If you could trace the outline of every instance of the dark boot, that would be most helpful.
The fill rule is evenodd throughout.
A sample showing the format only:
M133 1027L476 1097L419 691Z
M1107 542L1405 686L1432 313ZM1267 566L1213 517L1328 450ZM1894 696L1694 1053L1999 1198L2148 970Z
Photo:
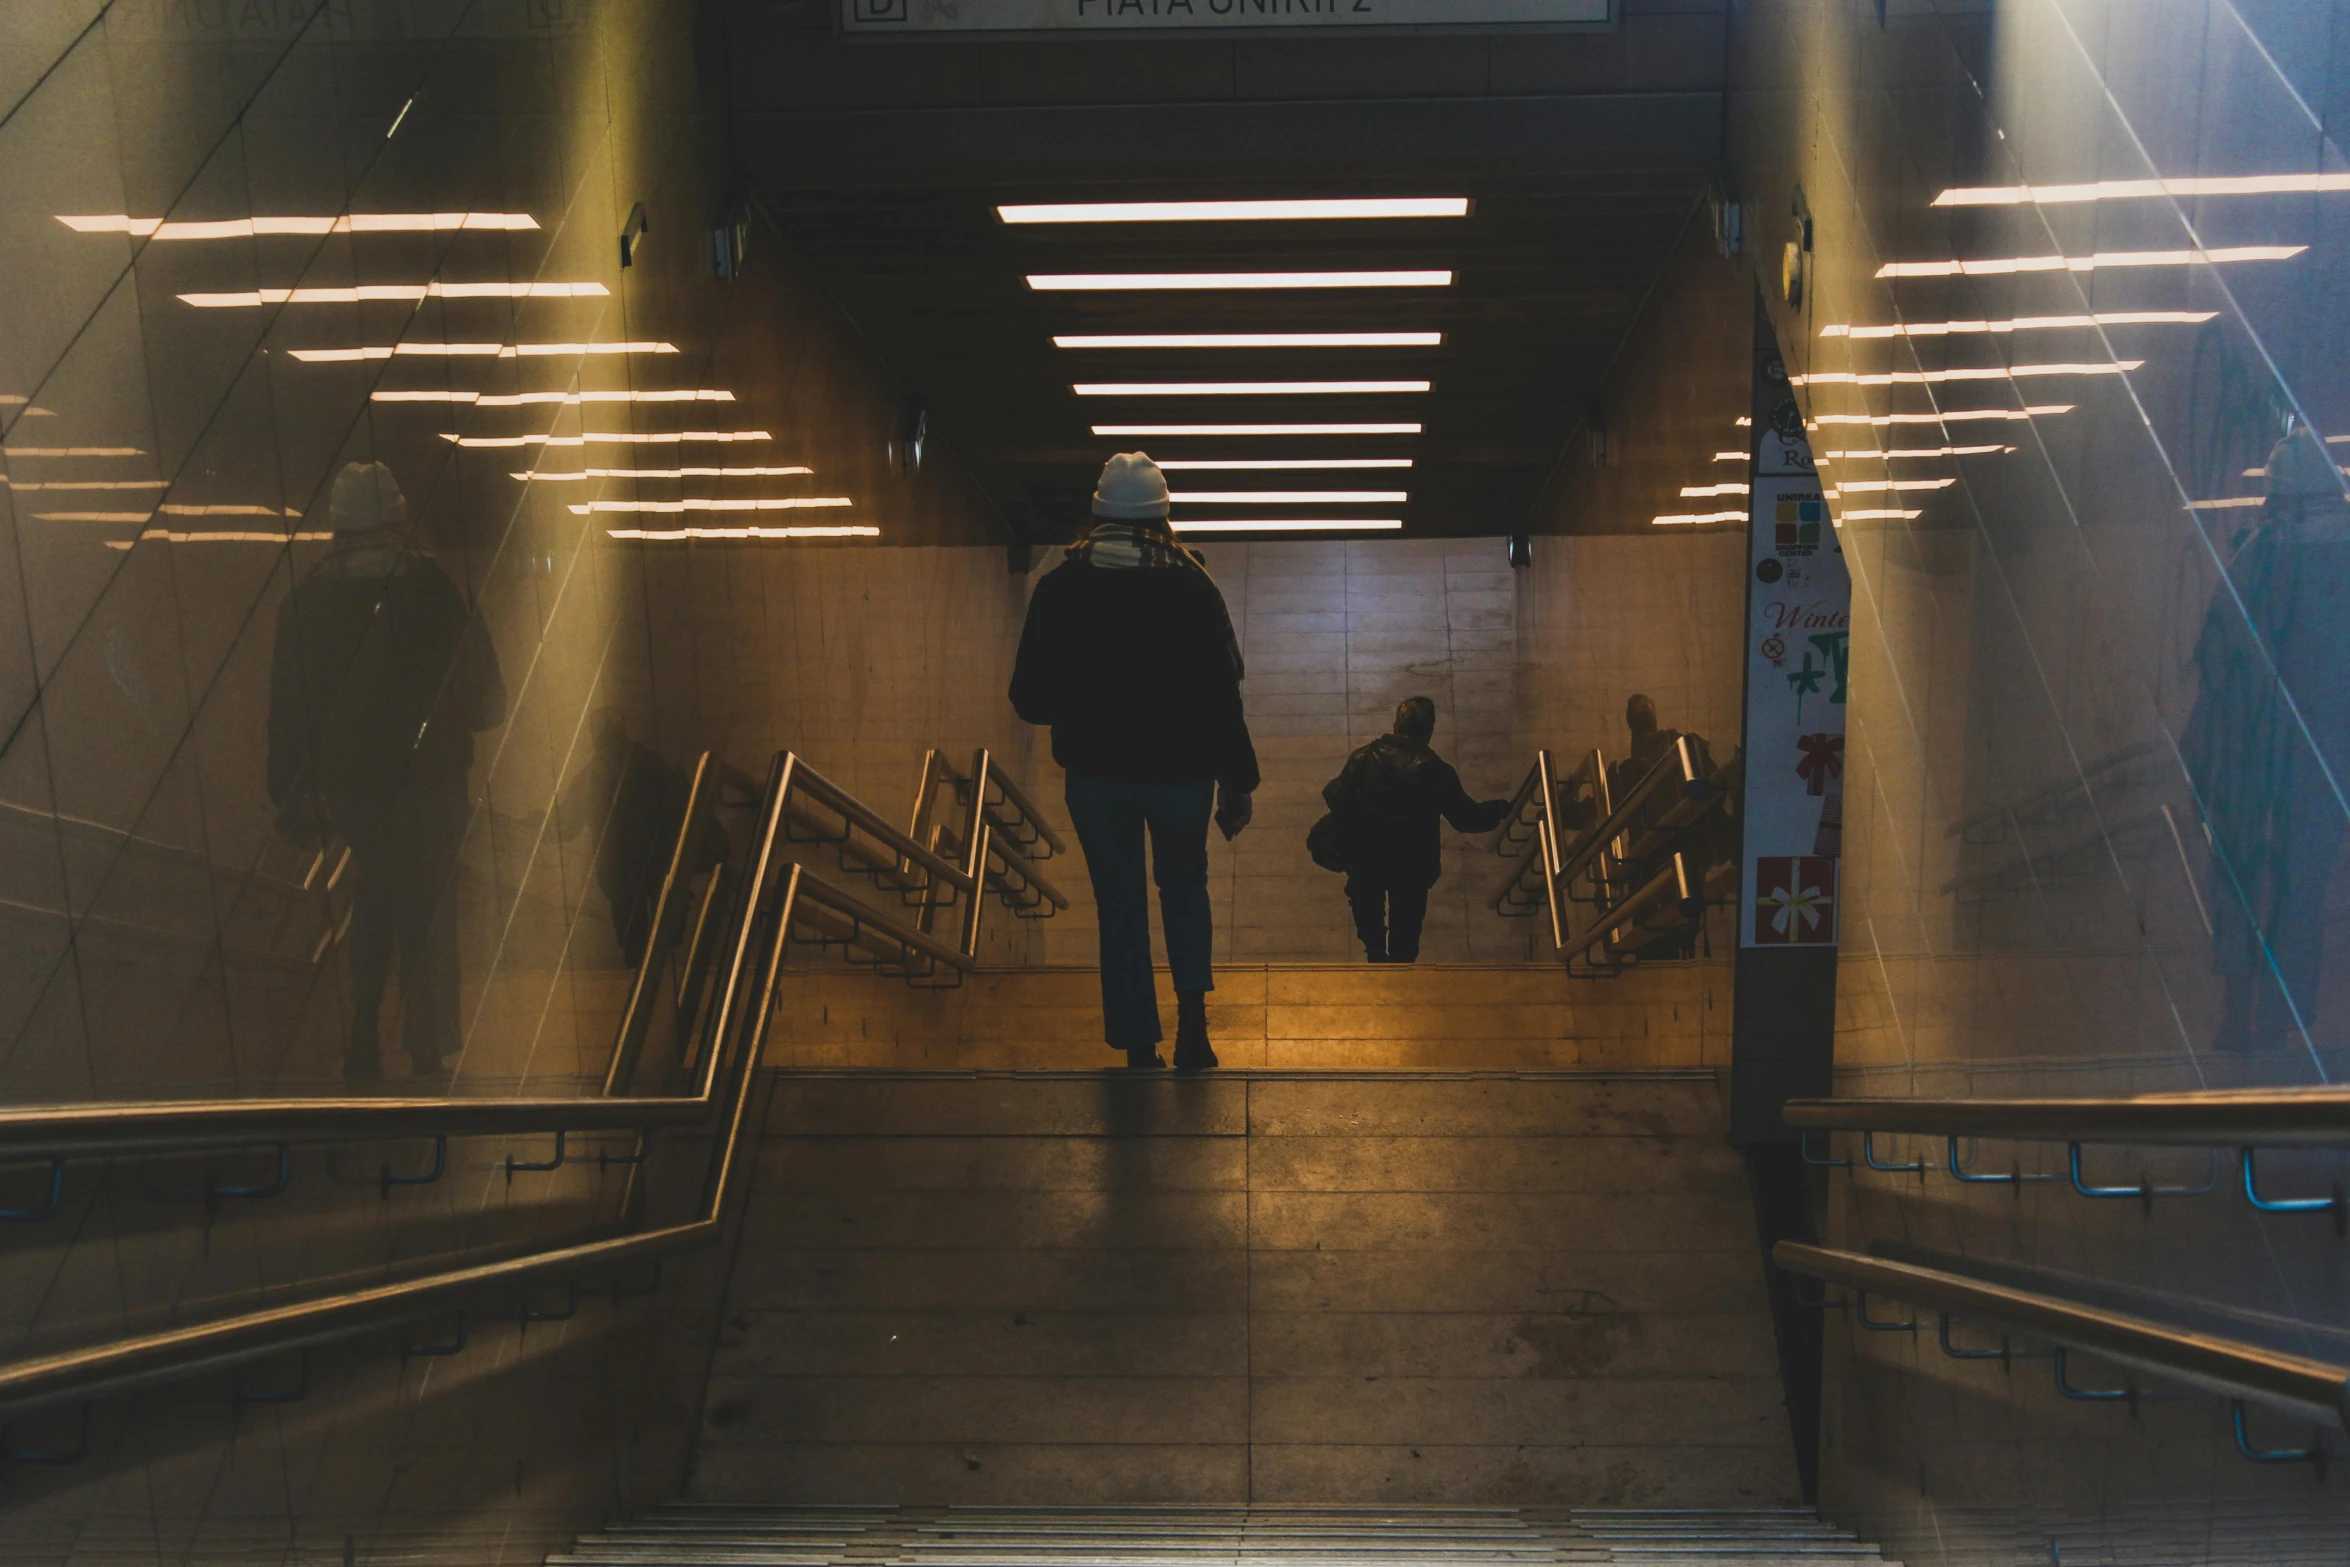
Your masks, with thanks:
M1175 1070L1189 1072L1215 1068L1219 1062L1209 1042L1204 992L1178 992L1178 1021L1174 1059Z
M1164 1068L1167 1062L1159 1055L1155 1046L1130 1047L1126 1052L1126 1065L1129 1070L1151 1070Z

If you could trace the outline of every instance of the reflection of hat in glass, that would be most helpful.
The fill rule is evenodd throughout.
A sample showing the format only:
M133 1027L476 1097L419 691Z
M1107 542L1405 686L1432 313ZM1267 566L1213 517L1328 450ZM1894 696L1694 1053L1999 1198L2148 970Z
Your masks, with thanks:
M405 521L405 499L390 468L384 464L352 462L336 475L329 508L334 532L353 532L398 526Z
M2324 497L2340 501L2343 495L2342 474L2308 425L2303 425L2274 445L2265 464L2269 497L2274 499Z

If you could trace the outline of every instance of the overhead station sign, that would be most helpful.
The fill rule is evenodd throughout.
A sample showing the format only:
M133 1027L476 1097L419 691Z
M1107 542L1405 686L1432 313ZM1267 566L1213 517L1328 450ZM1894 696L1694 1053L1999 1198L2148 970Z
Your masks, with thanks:
M1139 34L1202 34L1311 33L1368 28L1409 31L1595 29L1614 24L1614 0L838 0L842 34L858 38L944 34L1071 37L1124 37Z

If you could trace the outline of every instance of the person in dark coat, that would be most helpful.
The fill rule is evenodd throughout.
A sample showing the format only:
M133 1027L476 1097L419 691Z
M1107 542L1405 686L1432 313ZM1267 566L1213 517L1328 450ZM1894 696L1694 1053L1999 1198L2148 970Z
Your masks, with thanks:
M1463 832L1482 834L1499 826L1511 804L1505 799L1475 800L1466 793L1454 768L1429 748L1437 716L1434 702L1417 695L1399 703L1392 732L1357 749L1322 794L1340 829L1349 874L1345 890L1369 962L1411 963L1417 959L1429 891L1441 876L1440 820Z
M596 882L608 903L615 939L631 968L641 966L651 937L656 907L692 789L689 773L631 737L622 711L608 706L591 715L591 758L564 790L557 809L562 835L567 842L584 830L594 833ZM725 831L706 814L683 868L689 878L725 858Z
M395 948L400 956L403 1042L412 1076L446 1078L461 1040L454 873L470 810L468 786L474 734L504 722L507 694L487 630L446 573L407 538L404 498L388 466L352 462L336 476L330 502L334 544L280 605L273 654L267 786L283 832L302 843L338 835L350 849L352 875L349 938L353 1016L345 1065L348 1080L368 1083L382 1076L377 1022Z
M1201 563L1171 536L1166 480L1147 456L1134 452L1109 459L1092 503L1097 522L1032 594L1009 695L1021 719L1052 728L1052 754L1067 774L1065 799L1084 855L1097 906L1105 1040L1137 1069L1162 1066L1156 1047L1162 1038L1150 953L1143 836L1148 832L1178 1013L1174 1067L1183 1071L1217 1065L1207 1031L1205 996L1213 988L1207 838L1211 814L1228 839L1247 826L1260 773L1239 695L1244 668L1223 597Z

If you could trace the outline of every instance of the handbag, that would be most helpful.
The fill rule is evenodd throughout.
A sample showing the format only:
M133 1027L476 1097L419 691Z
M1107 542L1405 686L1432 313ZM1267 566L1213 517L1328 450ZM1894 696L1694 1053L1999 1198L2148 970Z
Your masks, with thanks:
M1318 867L1332 872L1348 873L1351 869L1345 830L1335 813L1327 812L1309 828L1306 837L1306 846L1310 857Z

